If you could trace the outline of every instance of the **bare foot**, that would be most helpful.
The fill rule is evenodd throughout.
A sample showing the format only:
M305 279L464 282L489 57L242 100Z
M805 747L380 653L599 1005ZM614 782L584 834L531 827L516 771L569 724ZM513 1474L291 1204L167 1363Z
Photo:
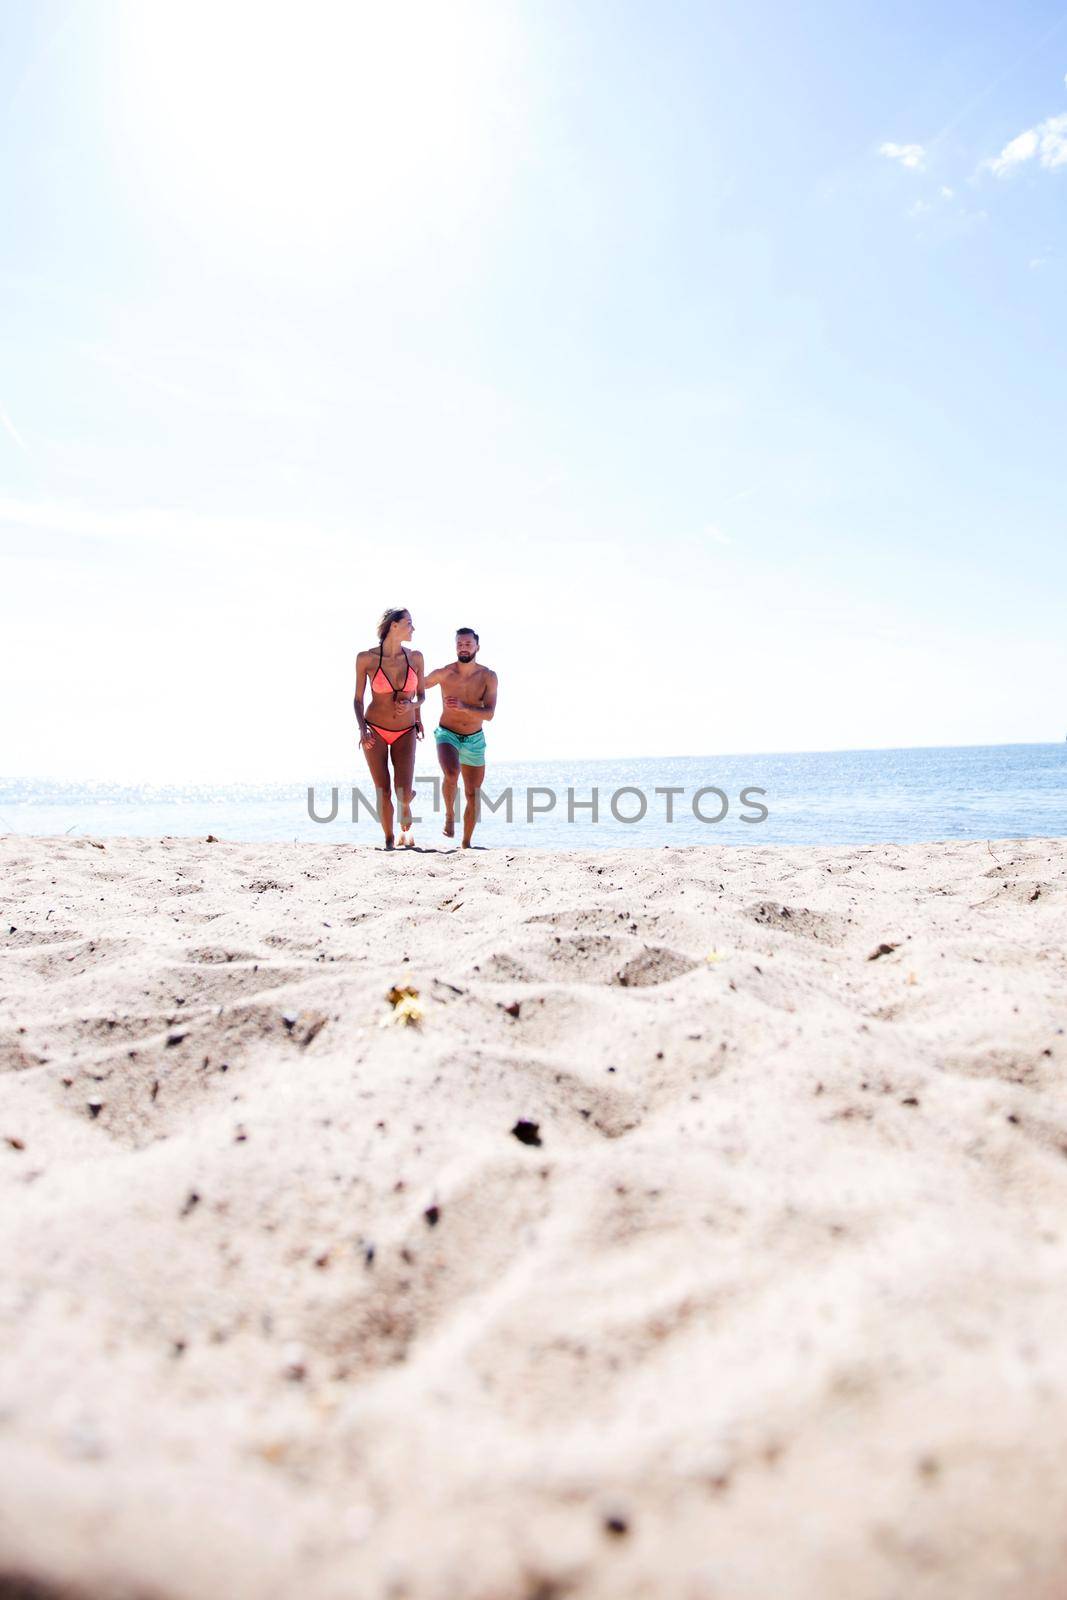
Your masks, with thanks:
M454 837L455 831L455 821L453 816L446 815L443 827L443 836L450 838Z
M393 850L395 846L394 836L391 834L385 836L385 849L389 851Z

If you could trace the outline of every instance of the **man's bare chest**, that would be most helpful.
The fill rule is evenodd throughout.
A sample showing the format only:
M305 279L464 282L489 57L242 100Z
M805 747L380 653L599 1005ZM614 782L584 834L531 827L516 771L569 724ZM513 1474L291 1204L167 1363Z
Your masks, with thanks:
M485 682L485 673L481 670L473 674L462 674L450 669L442 679L441 686L443 694L455 696L470 702L477 702L482 698Z

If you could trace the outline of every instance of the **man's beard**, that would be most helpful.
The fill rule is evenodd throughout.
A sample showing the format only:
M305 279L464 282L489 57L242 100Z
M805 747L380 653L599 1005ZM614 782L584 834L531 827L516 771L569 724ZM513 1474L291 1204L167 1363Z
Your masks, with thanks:
M457 658L460 663L467 664L473 659L473 655L470 653L458 653Z

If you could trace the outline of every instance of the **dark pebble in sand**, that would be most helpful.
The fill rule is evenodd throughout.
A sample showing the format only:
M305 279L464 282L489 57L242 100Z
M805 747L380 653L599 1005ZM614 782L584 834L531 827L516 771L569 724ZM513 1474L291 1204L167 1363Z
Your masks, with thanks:
M528 1145L540 1146L542 1142L539 1132L539 1124L521 1118L511 1130L512 1134L521 1142Z
M629 1525L625 1517L615 1514L604 1516L603 1524L605 1532L617 1538L627 1534L629 1530Z
M435 1226L439 1220L440 1212L437 1205L432 1205L424 1210L424 1217L429 1226Z
M87 1102L87 1108L91 1117L95 1119L103 1108L104 1102L98 1099L92 1099Z
M170 1047L178 1045L185 1039L187 1035L185 1031L178 1031L176 1030L168 1034L166 1041L166 1045Z
M192 1211L200 1202L200 1195L195 1191L190 1191L180 1213L182 1217L189 1215Z

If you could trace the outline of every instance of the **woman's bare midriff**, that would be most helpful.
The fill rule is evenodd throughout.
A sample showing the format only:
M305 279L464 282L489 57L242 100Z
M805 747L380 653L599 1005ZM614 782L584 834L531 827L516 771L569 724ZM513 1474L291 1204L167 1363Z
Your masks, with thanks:
M372 693L369 705L364 714L367 722L389 731L399 731L413 726L416 720L415 708L411 706L398 706L390 693L380 694Z

